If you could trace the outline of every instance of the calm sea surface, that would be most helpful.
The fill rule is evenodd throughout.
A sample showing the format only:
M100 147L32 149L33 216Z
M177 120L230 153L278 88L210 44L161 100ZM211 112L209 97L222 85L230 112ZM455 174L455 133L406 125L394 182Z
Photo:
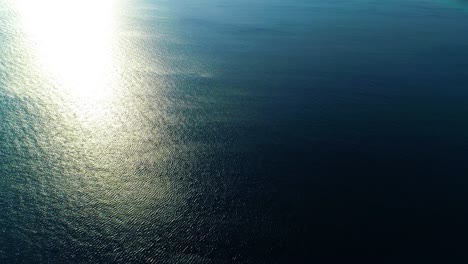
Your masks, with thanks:
M467 260L468 224L468 2L452 0L194 0L67 0L0 0L0 263L351 263L463 263Z

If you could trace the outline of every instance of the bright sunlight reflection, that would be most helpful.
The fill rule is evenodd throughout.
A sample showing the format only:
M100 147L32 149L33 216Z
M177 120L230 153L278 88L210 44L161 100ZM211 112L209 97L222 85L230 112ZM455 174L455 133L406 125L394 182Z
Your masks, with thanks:
M49 75L59 89L61 94L65 97L73 98L75 103L88 105L88 108L112 97L116 72L114 35L115 31L114 5L115 1L111 0L37 0L33 1L27 0L17 0L17 9L24 24L23 27L27 36L32 44L32 49L37 60L44 73Z

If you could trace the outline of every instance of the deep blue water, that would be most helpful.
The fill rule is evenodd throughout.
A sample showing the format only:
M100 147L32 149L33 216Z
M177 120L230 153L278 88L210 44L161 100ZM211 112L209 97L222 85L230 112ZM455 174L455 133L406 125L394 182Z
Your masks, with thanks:
M90 1L16 0L0 0L0 263L440 263L465 263L468 238L468 2L453 0L352 0L348 1L326 0L178 0L168 1L150 0Z

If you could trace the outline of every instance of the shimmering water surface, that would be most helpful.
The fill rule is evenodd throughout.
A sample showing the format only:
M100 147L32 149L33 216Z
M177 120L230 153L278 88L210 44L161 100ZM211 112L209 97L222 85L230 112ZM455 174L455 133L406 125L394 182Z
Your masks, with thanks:
M378 263L417 263L442 257L442 263L464 263L466 257L468 210L468 5L465 1L425 0L355 0L347 1L325 0L168 0L0 0L0 263L315 263L347 263L356 261Z

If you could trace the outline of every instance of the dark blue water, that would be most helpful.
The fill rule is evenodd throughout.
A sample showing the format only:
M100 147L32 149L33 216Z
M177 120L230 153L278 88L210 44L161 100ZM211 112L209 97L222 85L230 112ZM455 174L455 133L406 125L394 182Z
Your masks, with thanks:
M378 1L370 0L238 0L163 1L153 0L90 1L0 0L0 263L428 263L465 263L468 240L468 88L468 4L463 1L411 0Z

